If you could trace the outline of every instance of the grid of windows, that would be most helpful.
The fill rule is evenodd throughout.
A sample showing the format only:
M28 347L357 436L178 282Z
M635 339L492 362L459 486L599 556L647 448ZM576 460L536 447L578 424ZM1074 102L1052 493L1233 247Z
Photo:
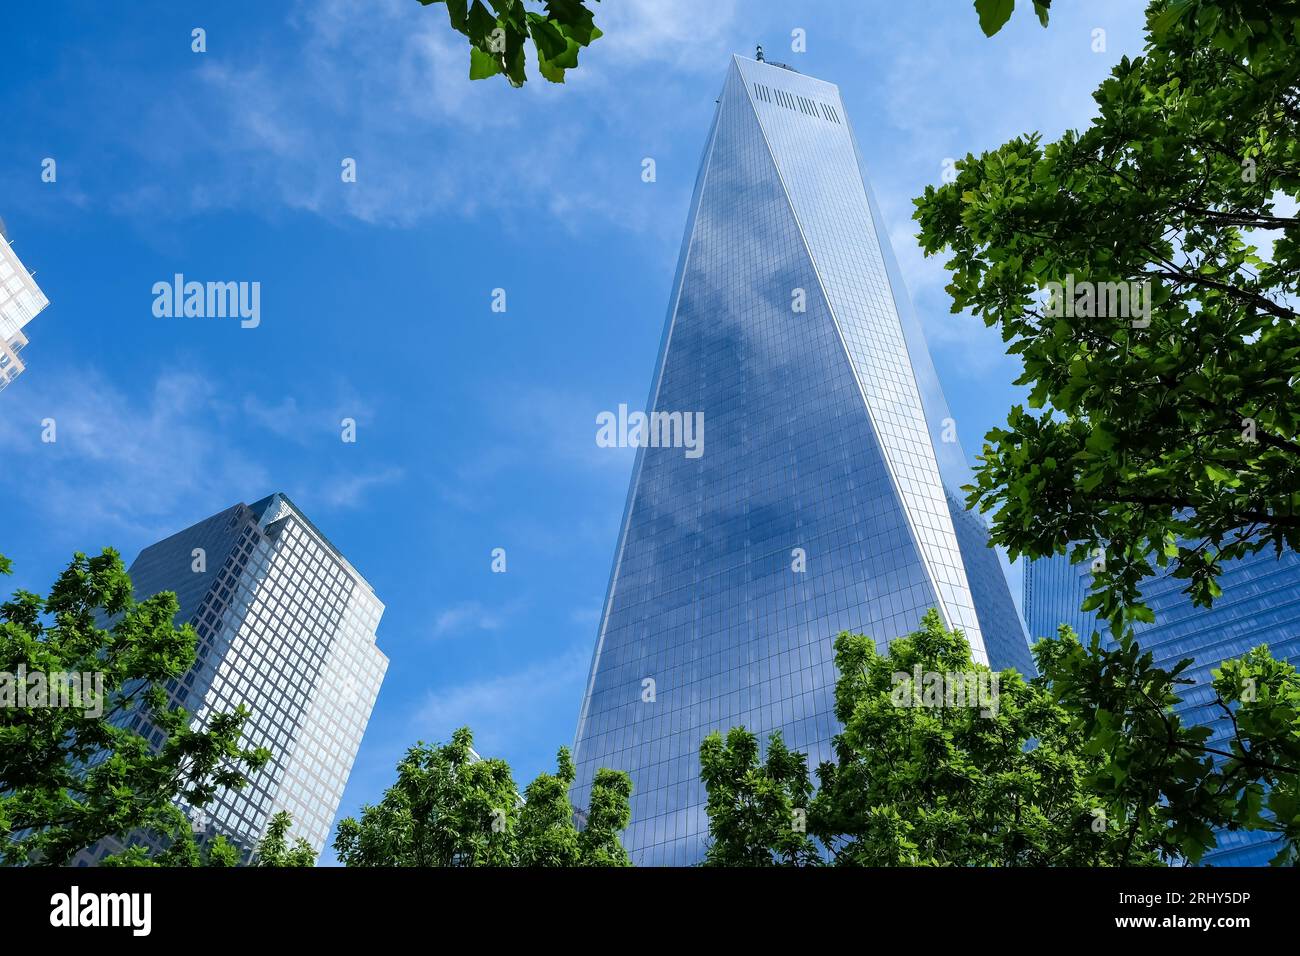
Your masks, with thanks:
M597 767L624 769L633 775L632 822L623 840L637 864L684 865L699 860L708 828L697 763L700 741L711 731L743 725L765 736L776 729L814 765L832 756L834 680L833 639L842 629L869 634L881 644L915 629L925 610L941 603L983 653L946 496L943 491L850 138L842 125L808 126L787 111L753 102L741 72L774 69L738 59L724 88L697 189L650 406L657 411L704 412L706 453L694 460L671 448L640 448L577 737L574 805L582 808ZM832 87L809 80L808 101L838 98ZM793 176L810 180L792 190ZM801 290L803 311L791 305Z
M1024 621L1016 607L996 552L989 545L987 528L982 517L966 508L960 499L949 490L947 499L971 592L991 666L998 671L1011 666L1024 675L1033 677L1037 672L1030 649Z
M21 374L26 366L20 357L20 353L28 341L22 332L15 332L8 340L0 336L0 389L4 388Z

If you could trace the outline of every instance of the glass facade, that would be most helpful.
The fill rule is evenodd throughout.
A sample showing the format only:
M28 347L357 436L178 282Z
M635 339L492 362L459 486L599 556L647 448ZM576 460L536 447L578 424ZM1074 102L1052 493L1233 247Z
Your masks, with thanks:
M843 629L872 635L880 646L915 629L931 606L966 633L976 659L1028 669L1026 634L980 520L966 513L953 492L965 460L959 448L936 446L946 407L866 184L865 172L836 86L769 64L735 56L725 82L696 187L649 402L653 412L702 414L708 440L699 458L668 447L639 448L576 738L575 806L583 807L596 768L626 769L633 777L632 821L623 841L639 865L687 865L700 860L708 832L697 750L708 732L743 725L765 737L776 729L814 765L833 754L834 637Z
M198 831L223 834L247 851L256 846L273 815L283 809L293 815L292 837L302 836L319 852L323 849L388 663L376 644L376 629L384 608L369 585L285 495L275 494L250 506L239 504L145 549L129 569L136 592L141 598L164 590L176 592L180 607L176 620L192 623L199 636L196 665L168 688L171 698L193 715L196 728L210 715L244 705L252 712L244 731L244 745L268 747L274 757L241 791L222 790L201 812L185 808ZM137 713L127 721L158 747L164 737ZM91 863L121 846L114 840L89 849L78 862Z
M1220 581L1223 592L1210 609L1195 607L1183 590L1187 584L1164 573L1150 580L1142 595L1155 614L1155 624L1139 624L1135 630L1142 647L1153 654L1155 664L1166 669L1189 657L1195 662L1182 676L1196 683L1179 691L1184 700L1177 709L1184 721L1212 727L1211 747L1225 743L1231 724L1215 704L1211 673L1224 660L1237 657L1264 643L1275 657L1300 666L1300 554L1264 552L1226 565ZM1024 586L1024 609L1030 632L1035 638L1054 634L1061 623L1069 624L1085 641L1095 630L1109 641L1109 629L1091 613L1079 610L1091 585L1090 563L1072 564L1066 554L1026 563ZM1266 834L1220 831L1217 849L1205 857L1206 864L1234 866L1266 865L1277 851Z

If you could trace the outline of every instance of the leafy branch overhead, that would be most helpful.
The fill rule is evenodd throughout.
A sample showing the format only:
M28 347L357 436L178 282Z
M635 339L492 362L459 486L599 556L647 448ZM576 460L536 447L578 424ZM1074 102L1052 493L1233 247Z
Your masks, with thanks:
M922 247L930 255L947 251L953 311L969 310L999 332L1024 369L1018 383L1029 388L1028 408L1012 408L1007 424L988 433L969 503L993 514L993 542L1032 558L1066 552L1093 561L1093 594L1088 604L1119 631L1129 622L1151 621L1139 584L1162 568L1183 581L1196 604L1212 603L1225 562L1261 551L1300 550L1300 408L1295 400L1300 354L1300 220L1293 211L1300 196L1300 4L1293 0L1154 0L1147 9L1147 45L1142 57L1122 60L1094 94L1099 114L1090 127L1045 145L1035 133L958 162L956 181L927 189L916 208Z
M980 26L986 36L994 36L1006 23L1014 10L1016 0L974 0L974 5L979 16ZM1051 0L1032 0L1032 4L1041 24L1047 27Z
M563 83L566 70L577 67L579 51L603 34L594 24L594 15L583 0L543 0L544 12L528 11L521 0L475 0L419 0L425 6L445 2L452 28L469 39L470 45L470 78L475 80L503 74L513 86L520 87L526 82L525 47L530 37L536 54L539 72L550 82Z

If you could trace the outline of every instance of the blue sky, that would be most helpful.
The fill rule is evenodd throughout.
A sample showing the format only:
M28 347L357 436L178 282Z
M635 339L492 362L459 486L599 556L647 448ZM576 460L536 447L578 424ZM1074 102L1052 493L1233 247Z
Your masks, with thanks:
M634 452L595 446L596 413L645 403L692 185L729 54L754 49L839 85L967 452L1020 398L998 336L971 317L950 315L942 265L916 250L910 199L939 179L944 161L1036 129L1051 138L1093 116L1092 90L1121 56L1140 52L1142 4L1129 0L1063 4L1045 31L1023 10L999 36L986 40L967 1L607 0L596 13L605 32L564 85L467 80L467 55L441 9L406 0L230 3L169 2L23 4L0 36L5 124L0 141L0 210L16 249L53 304L28 327L27 373L0 396L0 493L7 504L0 548L17 566L7 586L45 590L73 551L117 547L129 563L143 546L236 502L287 491L369 580L387 605L378 640L392 663L340 809L346 815L380 796L403 749L471 724L481 752L509 759L522 786L572 740ZM151 287L178 272L197 280L261 282L261 324L251 330L230 319L155 318ZM491 574L490 552L505 547L509 572ZM358 421L356 444L340 441L341 418ZM42 444L40 421L56 418L58 442ZM207 53L191 52L192 28L207 30ZM341 182L340 162L356 159L357 183ZM806 31L807 53L789 50L793 29ZM41 182L44 158L56 159L57 182ZM656 160L657 182L641 181L643 158ZM494 288L506 289L506 313L490 310ZM1106 52L1093 52L1095 28L1105 29Z

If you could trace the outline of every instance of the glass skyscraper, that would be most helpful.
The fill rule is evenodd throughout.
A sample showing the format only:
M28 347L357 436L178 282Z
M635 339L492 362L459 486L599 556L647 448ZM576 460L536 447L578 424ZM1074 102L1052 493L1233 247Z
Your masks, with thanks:
M292 815L291 838L304 837L319 854L324 846L389 661L376 645L376 629L384 607L368 583L284 494L274 494L251 505L238 504L144 549L128 570L139 600L163 590L176 593L180 607L175 621L192 623L199 637L196 663L185 676L168 687L171 702L187 708L197 728L211 715L244 705L252 712L244 728L244 745L268 747L274 757L239 791L223 790L202 810L183 807L198 832L224 835L249 853L257 844L274 814L284 809ZM109 839L83 852L75 863L85 866L122 847L119 841ZM127 721L157 747L164 736L137 713Z
M1195 607L1183 590L1187 583L1162 572L1143 588L1143 598L1155 613L1155 624L1138 624L1135 631L1142 648L1152 653L1156 665L1167 669L1189 657L1195 662L1182 676L1196 683L1178 690L1184 701L1177 708L1184 722L1208 725L1214 733L1208 746L1222 747L1230 732L1230 721L1214 703L1211 672L1224 660L1238 657L1260 644L1267 644L1273 656L1300 666L1300 556L1290 550L1278 556L1269 550L1225 565L1220 581L1223 592L1210 609ZM1091 586L1091 563L1072 564L1066 554L1025 563L1024 611L1033 638L1055 634L1060 624L1069 624L1084 641L1096 630L1109 642L1109 628L1092 613L1079 610ZM1267 834L1220 831L1217 849L1206 855L1206 864L1237 866L1266 865L1278 850Z
M597 767L628 770L633 778L632 822L623 839L637 865L686 865L700 860L708 833L697 751L708 732L743 725L763 736L777 730L814 765L832 757L835 636L845 630L871 635L880 647L914 630L929 607L966 633L976 660L1033 671L1024 628L981 520L965 511L958 490L967 465L867 183L861 156L836 86L776 64L736 56L728 71L696 184L647 411L702 416L707 440L696 457L673 447L639 447L576 737L575 806L583 807Z

